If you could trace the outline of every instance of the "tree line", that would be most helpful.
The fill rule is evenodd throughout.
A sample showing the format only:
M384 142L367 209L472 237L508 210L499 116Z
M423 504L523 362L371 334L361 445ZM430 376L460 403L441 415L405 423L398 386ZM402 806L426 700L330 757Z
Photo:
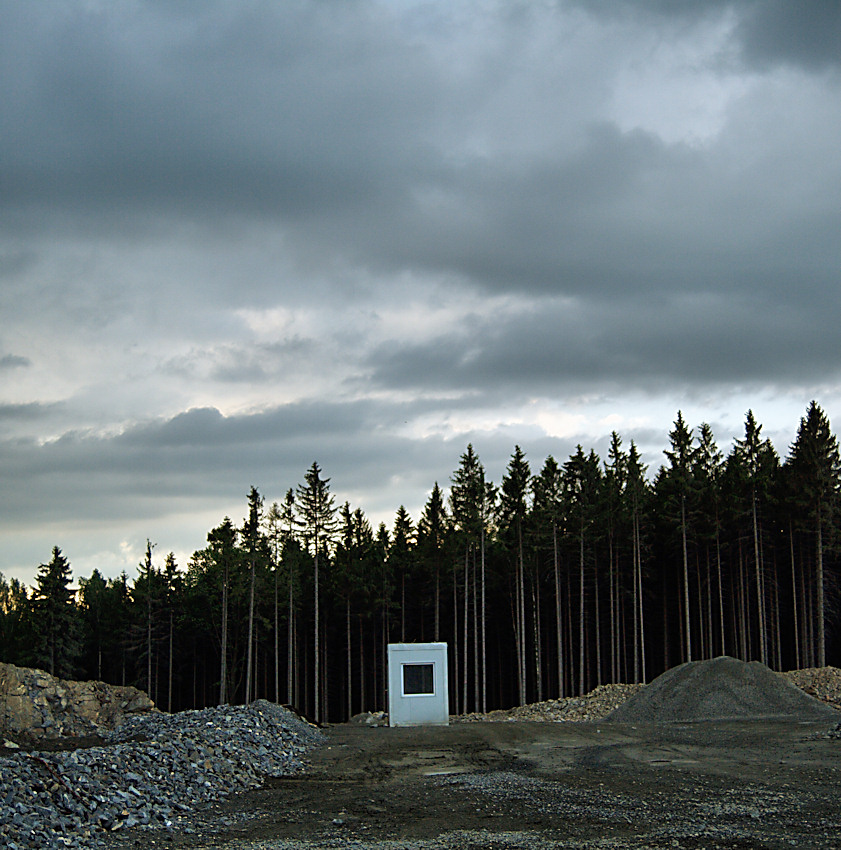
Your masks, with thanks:
M650 477L633 440L626 449L614 431L605 460L580 446L562 463L550 455L536 471L517 445L498 484L491 482L472 444L467 446L445 490L435 483L416 522L401 505L391 525L372 525L361 508L335 504L328 479L315 461L299 485L271 504L252 486L240 525L225 517L182 569L171 552L160 561L150 540L134 577L105 578L96 570L73 591L70 563L58 547L39 569L34 588L0 578L0 658L17 665L42 667L55 675L139 685L167 711L264 698L291 704L320 721L387 707L386 645L398 641L445 641L449 644L450 708L459 714L587 692L602 682L645 682L678 663L726 654L784 669L819 666L838 660L839 499L841 472L838 444L823 409L812 401L783 460L748 410L743 433L725 457L707 423L691 429L678 412L661 467Z

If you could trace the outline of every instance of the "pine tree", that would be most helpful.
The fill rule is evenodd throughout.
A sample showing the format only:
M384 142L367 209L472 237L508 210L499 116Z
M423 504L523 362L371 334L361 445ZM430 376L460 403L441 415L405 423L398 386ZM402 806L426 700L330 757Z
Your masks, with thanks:
M715 555L718 621L719 625L719 654L724 654L726 649L724 602L722 575L721 513L723 464L722 454L717 445L711 427L708 423L702 423L699 429L698 443L694 456L693 473L696 481L699 504L697 523L699 530L698 535L705 545L708 574L708 642L711 649L715 645L712 608L712 582L709 576L709 546L714 546Z
M762 541L762 510L767 510L779 463L778 457L769 440L761 440L762 426L757 423L751 409L747 411L745 425L745 437L735 441L733 455L739 475L742 492L742 501L748 504L747 512L750 518L751 536L754 555L754 568L759 649L759 660L766 665L768 661L768 634Z
M645 628L642 562L642 539L641 526L644 501L648 492L648 488L645 478L647 468L641 461L638 449L632 439L628 453L626 494L630 501L631 516L632 554L634 577L633 607L634 609L633 626L634 642L634 682L646 682Z
M418 546L420 557L427 561L431 560L434 574L434 622L433 635L436 642L440 640L440 607L441 603L440 584L440 577L443 552L448 526L448 518L442 492L436 480L418 524Z
M671 466L662 470L656 483L656 489L665 495L666 514L679 526L681 542L683 593L684 634L685 660L692 661L692 627L688 547L688 521L690 509L689 502L691 498L694 482L692 471L694 457L692 444L693 440L692 430L687 427L682 416L682 412L678 411L673 430L669 434L671 448L664 451Z
M411 580L414 572L416 553L414 548L416 540L414 526L405 506L400 505L396 514L389 554L393 573L400 578L400 600L401 622L400 638L401 642L406 642L406 609L407 605L406 594L406 587L407 579Z
M164 575L167 613L168 617L168 684L167 711L172 713L173 693L173 676L174 654L175 622L176 611L180 609L182 599L183 587L182 576L178 571L175 554L171 551L166 557L164 567Z
M134 585L135 602L139 603L142 597L144 603L145 615L144 619L145 627L146 688L146 692L153 701L157 701L152 686L153 650L155 618L158 596L158 573L153 564L152 557L152 551L154 545L147 537L144 561L139 564L140 574Z
M103 646L107 638L103 622L108 590L107 582L96 568L88 579L79 578L79 592L80 608L86 641L86 653L87 669L96 671L95 676L97 680L102 681L102 670Z
M564 494L565 512L569 518L573 530L572 537L578 543L579 587L579 655L578 688L579 695L586 692L585 684L589 681L586 654L586 557L589 540L589 529L595 523L597 502L601 475L601 465L598 457L593 450L586 456L580 444L574 453L564 465Z
M817 631L817 664L820 668L826 665L826 634L825 571L824 556L827 542L834 542L831 538L841 484L841 461L838 444L835 436L831 431L829 420L816 402L812 401L800 424L788 461L792 473L791 477L797 486L798 498L805 524L813 529L815 544L815 568Z
M563 627L559 537L563 520L563 480L562 471L553 456L548 455L540 474L532 479L532 511L534 530L540 548L548 548L551 553L554 584L557 669L557 695L560 699L565 696L564 681Z
M252 699L253 665L254 647L254 617L257 564L263 540L260 527L262 517L263 499L256 488L252 485L248 497L248 507L249 513L244 525L242 536L248 554L249 572L249 593L246 673L245 704L249 704Z
M531 474L529 465L520 447L516 445L500 487L499 519L501 536L514 560L514 579L515 597L514 610L515 646L517 654L518 678L518 694L520 705L525 704L527 691L526 612L525 552L526 524L529 512L528 498L530 493ZM536 682L540 682L540 665L535 665ZM538 612L532 611L532 619L536 618ZM534 647L539 646L539 641L534 641Z
M461 456L459 468L453 473L450 497L452 523L463 551L464 581L462 628L462 707L467 711L469 674L470 570L472 565L474 581L473 606L474 657L473 661L474 681L473 697L475 706L478 710L486 684L485 637L486 633L485 612L485 535L495 496L493 485L485 480L485 470L471 444ZM479 555L480 591L476 591L477 551ZM453 629L456 633L455 643L458 647L458 629ZM454 587L458 583L454 566ZM454 601L454 618L458 618ZM458 662L458 649L454 653Z
M617 432L613 430L607 460L604 465L604 476L602 484L602 499L607 521L608 549L609 607L610 612L611 682L615 683L619 681L621 656L620 639L620 602L622 598L621 577L621 544L623 537L621 530L625 520L626 509L624 493L627 482L627 469L628 457L621 447L622 441Z
M221 525L207 533L209 553L213 562L221 568L221 639L220 662L219 696L218 700L220 705L227 704L229 697L228 644L229 640L228 625L231 572L236 556L236 539L237 533L229 517L225 516Z
M71 570L69 562L57 546L52 549L52 559L46 564L40 564L33 601L37 634L37 664L46 666L50 675L66 678L71 677L80 648L78 637L79 627L73 592L70 588Z
M299 485L297 493L298 507L305 538L312 551L314 562L314 715L316 722L321 722L322 717L321 694L322 681L320 652L321 642L319 571L321 556L326 553L336 531L335 509L333 497L329 491L329 478L322 478L320 466L314 461L305 476L305 484Z

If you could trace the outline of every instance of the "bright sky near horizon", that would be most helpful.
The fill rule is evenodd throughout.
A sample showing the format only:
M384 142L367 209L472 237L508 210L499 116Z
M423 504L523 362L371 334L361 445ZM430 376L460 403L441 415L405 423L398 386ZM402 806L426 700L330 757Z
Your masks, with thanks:
M292 0L278 4L262 0L0 0L0 454L0 573L29 582L58 544L77 575L135 573L147 537L184 564L226 514L240 522L251 484L276 501L318 460L336 498L389 523L401 503L417 518L435 480L444 487L469 441L497 483L517 443L537 472L549 452L563 462L579 443L604 455L612 429L638 444L652 469L658 467L678 408L691 426L709 421L723 450L740 434L749 407L783 456L813 397L834 422L841 414L841 8L835 0L529 0Z

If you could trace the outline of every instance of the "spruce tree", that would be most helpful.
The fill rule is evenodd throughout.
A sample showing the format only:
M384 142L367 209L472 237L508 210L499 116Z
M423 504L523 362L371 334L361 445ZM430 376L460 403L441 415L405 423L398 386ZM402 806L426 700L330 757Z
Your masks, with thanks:
M263 499L256 488L252 485L248 497L248 517L245 521L242 534L243 542L248 554L249 572L249 594L246 673L245 704L249 704L252 699L253 668L254 644L254 620L257 564L263 539L260 526L262 517Z
M40 565L33 599L37 643L36 664L46 667L50 675L66 678L71 677L80 651L78 614L74 602L74 594L70 587L72 574L69 562L57 546L52 549L52 559L46 564Z
M525 553L526 525L529 512L529 501L531 477L530 467L519 445L515 447L500 486L499 524L501 537L514 563L514 577L515 599L514 609L515 645L517 651L519 704L525 704L527 684L526 621L526 572ZM536 664L535 671L536 681L540 682L540 670ZM538 612L532 611L533 622Z
M837 439L831 431L829 420L816 402L812 401L805 416L801 420L795 441L791 448L788 462L796 488L799 505L805 526L810 527L814 535L817 632L817 666L822 667L826 665L825 552L827 545L834 543L832 536L834 529L832 521L836 515L841 484L841 461Z
M560 537L563 520L563 477L561 469L553 456L548 455L540 474L532 479L532 508L533 530L538 547L542 551L548 550L551 554L552 568L554 583L557 671L557 697L565 697L564 684L563 623L560 566Z
M440 640L440 576L445 540L448 529L448 518L442 492L436 480L418 523L418 548L420 556L426 563L432 562L434 577L434 621L433 634L435 642Z
M312 551L314 562L314 598L313 602L314 622L314 717L317 723L322 720L321 691L322 681L320 656L321 650L320 596L319 573L322 556L326 555L336 530L334 499L329 490L330 478L321 478L321 469L315 460L305 475L305 483L299 486L297 492L297 505L305 539Z
M683 589L683 605L684 661L693 661L692 640L692 627L688 548L689 528L689 517L691 510L691 499L695 483L693 474L694 454L692 429L687 427L680 410L678 411L673 430L669 432L670 448L664 451L670 466L661 470L656 483L657 492L665 497L665 513L670 520L678 525L681 542Z

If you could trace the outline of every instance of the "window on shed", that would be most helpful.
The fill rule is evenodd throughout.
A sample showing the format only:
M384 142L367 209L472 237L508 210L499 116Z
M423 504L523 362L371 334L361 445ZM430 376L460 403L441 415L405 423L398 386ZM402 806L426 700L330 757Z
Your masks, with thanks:
M433 663L415 663L411 664L403 664L403 696L416 695L434 695L433 668Z

